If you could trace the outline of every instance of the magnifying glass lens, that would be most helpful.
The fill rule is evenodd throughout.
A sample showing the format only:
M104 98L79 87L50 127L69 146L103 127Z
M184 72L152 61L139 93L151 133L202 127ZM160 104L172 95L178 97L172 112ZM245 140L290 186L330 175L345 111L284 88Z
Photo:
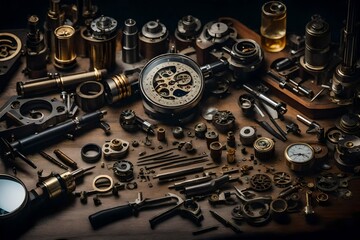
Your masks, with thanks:
M15 213L19 210L25 205L27 197L27 191L24 185L16 178L9 175L0 175L0 220L9 216Z

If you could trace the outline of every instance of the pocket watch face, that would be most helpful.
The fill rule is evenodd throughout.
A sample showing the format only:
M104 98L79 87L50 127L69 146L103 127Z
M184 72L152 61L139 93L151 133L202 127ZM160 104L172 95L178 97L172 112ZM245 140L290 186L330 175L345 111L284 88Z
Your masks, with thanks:
M291 161L295 163L305 163L313 159L314 157L314 150L309 144L303 143L295 143L288 146L285 153L289 161Z

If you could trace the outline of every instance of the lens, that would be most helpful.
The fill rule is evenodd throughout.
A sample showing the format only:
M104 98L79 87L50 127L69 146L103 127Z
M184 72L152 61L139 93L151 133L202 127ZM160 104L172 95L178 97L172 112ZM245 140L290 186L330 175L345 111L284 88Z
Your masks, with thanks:
M27 191L24 185L16 178L9 175L0 174L0 220L5 219L10 216L15 214L22 209L26 202L28 196Z

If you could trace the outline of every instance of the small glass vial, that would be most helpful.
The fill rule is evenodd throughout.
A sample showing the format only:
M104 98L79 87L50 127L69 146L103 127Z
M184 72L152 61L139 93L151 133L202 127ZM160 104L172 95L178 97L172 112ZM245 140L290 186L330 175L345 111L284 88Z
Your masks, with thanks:
M262 7L262 12L260 34L261 32L261 44L264 50L270 52L278 52L284 49L286 45L286 17L287 11L286 6L282 3L278 1L272 1L265 3Z

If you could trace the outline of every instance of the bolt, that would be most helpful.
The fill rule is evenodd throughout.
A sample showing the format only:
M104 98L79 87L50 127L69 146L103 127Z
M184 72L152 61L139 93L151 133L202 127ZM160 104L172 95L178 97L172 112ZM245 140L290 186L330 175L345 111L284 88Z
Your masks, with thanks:
M95 206L98 206L102 204L101 200L100 200L98 195L97 194L94 198L93 196L93 201Z
M304 208L304 212L306 216L310 216L314 215L315 212L314 211L311 203L312 191L307 191L306 194L306 206Z

